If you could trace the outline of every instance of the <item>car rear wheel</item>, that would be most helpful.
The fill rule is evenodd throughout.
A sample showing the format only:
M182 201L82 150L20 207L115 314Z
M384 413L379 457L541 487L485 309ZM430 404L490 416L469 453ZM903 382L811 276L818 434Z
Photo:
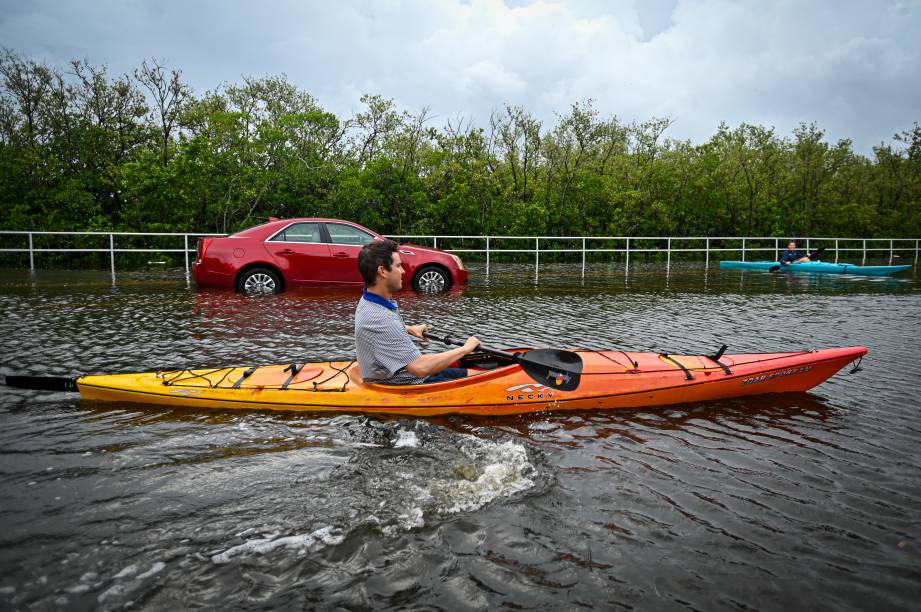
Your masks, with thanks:
M253 268L243 273L239 278L237 282L237 289L242 293L249 295L273 294L281 292L281 284L279 276L272 270L265 268Z
M450 279L448 273L440 267L434 266L425 266L417 272L413 279L413 287L416 291L424 293L440 293L446 290L450 285Z

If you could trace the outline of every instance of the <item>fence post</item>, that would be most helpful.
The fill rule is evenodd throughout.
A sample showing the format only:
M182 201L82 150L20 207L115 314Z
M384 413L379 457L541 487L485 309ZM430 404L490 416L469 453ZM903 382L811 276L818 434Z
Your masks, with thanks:
M708 236L705 240L705 268L709 268L709 238Z
M628 272L629 268L630 254L630 237L626 238L626 255L625 268L625 272Z
M486 274L489 275L490 265L490 238L488 235L486 238Z
M33 244L33 236L32 232L29 232L28 236L29 248L30 270L34 270Z
M581 275L584 280L585 273L586 253L586 240L583 236L582 241L582 270Z
M437 244L438 236L436 235L437 236L433 236L433 248L438 248Z
M185 267L185 271L187 280L190 274L189 263L188 234L184 234L184 245Z
M860 265L865 265L866 259L866 239L863 239L862 244L863 242L863 247L862 264Z
M670 268L671 245L671 238L668 238L667 243L667 272Z
M115 258L114 243L114 234L110 232L109 236L110 240L110 262L112 281L114 285L115 282L115 263L114 256Z
M837 265L839 258L839 243L838 239L835 239L835 262Z
M890 240L890 252L889 265L892 265L894 256L894 240Z
M775 255L778 259L779 261L780 257L779 240L779 239L775 237Z
M919 242L921 242L917 238L916 240L915 256L914 263L916 267L918 263L919 249Z
M742 237L742 262L746 261L746 239Z
M537 278L539 273L539 238L535 238L535 278Z

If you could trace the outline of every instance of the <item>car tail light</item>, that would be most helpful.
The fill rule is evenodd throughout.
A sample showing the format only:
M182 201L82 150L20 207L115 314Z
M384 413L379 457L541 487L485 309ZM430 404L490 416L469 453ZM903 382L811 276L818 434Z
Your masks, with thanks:
M197 258L199 262L203 261L204 256L207 249L213 239L209 238L199 238L197 244Z

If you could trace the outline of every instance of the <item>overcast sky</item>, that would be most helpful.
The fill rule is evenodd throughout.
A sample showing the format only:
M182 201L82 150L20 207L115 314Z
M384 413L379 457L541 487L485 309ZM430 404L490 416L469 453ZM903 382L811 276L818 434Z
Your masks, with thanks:
M74 57L109 66L111 73L129 72L145 58L155 57L180 70L198 95L227 82L240 84L242 75L261 76L285 73L294 84L314 95L325 108L343 117L359 110L362 93L382 94L411 112L430 105L438 124L459 114L485 127L491 111L508 103L528 108L548 126L575 101L593 97L599 110L627 122L665 115L675 119L670 136L700 142L710 137L722 120L734 127L743 122L772 126L786 136L801 122L817 122L832 142L848 136L861 153L921 120L921 0L820 1L602 0L342 0L322 2L287 0L0 0L0 44L31 58L62 66Z

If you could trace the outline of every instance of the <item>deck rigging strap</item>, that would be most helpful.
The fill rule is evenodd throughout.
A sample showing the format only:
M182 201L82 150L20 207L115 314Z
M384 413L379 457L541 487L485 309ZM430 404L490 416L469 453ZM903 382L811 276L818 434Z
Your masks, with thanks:
M282 371L285 372L291 371L291 374L281 386L279 390L287 390L289 385L306 364L306 363L299 365L295 362L293 362L287 367Z
M243 372L242 376L231 386L235 389L239 389L244 380L251 376L258 368L258 366L252 366Z
M702 357L709 359L714 362L718 364L724 371L726 375L732 375L732 372L728 366L720 361L720 359L727 349L729 347L724 343L715 355L702 355Z
M673 358L667 353L660 353L659 356L673 363L679 367L684 373L686 377L686 380L693 380L693 376L689 370L682 364L678 361Z

